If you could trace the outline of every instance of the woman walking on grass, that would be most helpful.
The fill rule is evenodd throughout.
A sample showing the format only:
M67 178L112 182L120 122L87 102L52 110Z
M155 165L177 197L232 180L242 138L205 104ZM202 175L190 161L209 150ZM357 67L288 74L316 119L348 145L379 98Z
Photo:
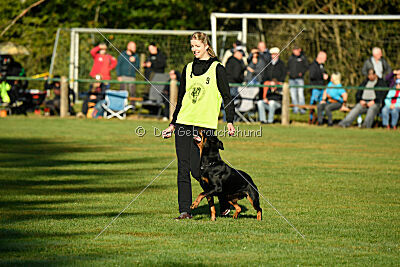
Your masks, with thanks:
M168 128L163 131L163 138L169 138L174 131L175 133L175 144L178 162L178 201L180 214L176 219L191 219L190 206L192 203L192 194L190 172L196 180L200 180L200 153L199 149L193 140L197 135L200 129L204 129L206 133L213 134L218 126L218 117L222 101L225 103L225 107L227 120L227 127L230 135L233 135L235 131L233 124L234 112L234 105L233 105L225 69L219 61L210 45L209 37L204 33L200 32L195 32L191 37L190 41L191 49L194 55L194 60L184 67L178 93L177 105L171 122ZM221 216L227 216L230 212L229 205L226 200L219 198Z

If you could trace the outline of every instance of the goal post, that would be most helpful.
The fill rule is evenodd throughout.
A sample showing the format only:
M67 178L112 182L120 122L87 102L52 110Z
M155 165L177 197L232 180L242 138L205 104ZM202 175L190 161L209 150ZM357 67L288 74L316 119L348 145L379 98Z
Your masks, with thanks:
M366 59L372 56L372 47L378 47L382 48L383 56L394 69L399 68L400 56L400 35L398 35L400 15L344 15L302 14L263 14L245 13L241 14L231 13L211 13L210 17L211 23L211 31L213 35L222 27L226 30L241 30L241 41L247 49L256 48L259 41L265 41L268 48L277 47L282 50L286 47L286 51L281 51L280 58L286 64L291 56L294 45L301 47L310 64L321 50L327 52L327 59L325 67L328 73L338 72L342 74L342 85L347 86L358 86L366 78L362 73L362 68ZM349 92L349 100L352 104L355 100L353 88ZM211 44L220 52L218 41ZM306 98L310 96L312 90L305 90ZM304 79L308 81L310 72L306 72ZM297 39L290 43L297 35Z
M223 13L213 12L210 16L211 24L212 40L213 38L212 44L213 48L217 51L217 43L215 38L217 31L217 19L223 19L221 18L232 19L242 19L242 43L247 44L247 23L248 19L278 20L395 20L400 21L400 15L342 15L338 14L336 15L310 14L290 14L258 13Z

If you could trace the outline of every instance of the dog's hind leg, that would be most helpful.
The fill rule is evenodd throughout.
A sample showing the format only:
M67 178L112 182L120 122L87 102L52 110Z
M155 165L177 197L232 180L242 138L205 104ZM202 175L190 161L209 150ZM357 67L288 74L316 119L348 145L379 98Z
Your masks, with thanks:
M214 203L214 198L211 196L207 197L207 199L209 204L211 215L211 221L215 221L216 219L216 211Z
M233 216L234 219L237 219L239 214L240 214L241 210L240 206L237 203L237 201L229 201L229 202L233 207L234 205L235 210L236 210Z
M259 198L259 194L254 190L250 190L249 194L248 194L247 198L253 207L257 212L257 220L260 221L262 220L262 210L260 206Z

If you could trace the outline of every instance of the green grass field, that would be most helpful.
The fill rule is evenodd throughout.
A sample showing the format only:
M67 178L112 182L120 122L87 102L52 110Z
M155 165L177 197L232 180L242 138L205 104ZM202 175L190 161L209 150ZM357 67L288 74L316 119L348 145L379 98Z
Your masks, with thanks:
M241 138L223 137L225 149L221 153L233 166L250 174L261 192L306 237L305 241L262 199L263 221L255 221L256 214L246 199L239 202L243 211L239 219L217 218L216 222L210 222L207 201L203 200L193 220L177 222L172 219L178 215L176 176L176 161L95 241L96 235L152 180L175 158L174 139L166 140L154 136L154 127L165 128L167 123L152 121L85 120L30 117L10 117L0 120L0 265L171 265L228 265L232 266L287 265L400 265L400 136L399 131L348 129L302 126L283 127L278 125L262 126L262 137ZM143 137L138 137L134 131L140 124L148 133ZM193 178L193 197L202 191ZM239 125L239 129L259 129L259 125L247 126Z

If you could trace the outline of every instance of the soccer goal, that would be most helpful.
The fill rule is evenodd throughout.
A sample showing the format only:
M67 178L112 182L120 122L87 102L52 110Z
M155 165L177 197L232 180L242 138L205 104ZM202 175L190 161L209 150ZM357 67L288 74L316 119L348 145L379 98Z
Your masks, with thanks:
M241 14L227 13L212 13L210 17L212 36L216 36L216 31L223 26L227 30L238 30L242 32L242 42L246 44L248 50L256 47L258 41L265 41L268 48L275 47L283 48L300 32L305 29L280 56L286 63L290 56L293 45L297 44L301 47L311 62L320 50L326 51L328 55L328 60L326 64L326 69L331 72L338 71L343 74L343 84L356 85L360 82L362 65L370 55L372 47L380 47L383 51L383 55L390 65L397 68L400 61L400 43L399 26L400 15L317 15L295 14L255 14L245 13ZM213 37L213 47L220 51L217 43ZM229 28L224 25L229 24Z
M167 63L166 72L172 69L182 70L185 64L191 60L193 56L190 51L189 38L195 30L154 30L132 29L117 29L73 28L71 29L60 29L57 33L50 71L51 74L64 74L69 73L70 83L70 87L74 89L75 93L86 90L85 85L80 85L77 80L90 78L89 74L93 64L93 60L90 54L90 49L102 42L107 43L102 34L120 51L125 50L128 42L133 40L137 45L137 52L140 56L141 62L145 60L148 54L147 46L154 41L167 58ZM220 49L225 49L231 46L234 41L241 36L241 31L217 31L214 38ZM117 58L120 54L111 46L109 45L108 53ZM111 79L117 79L115 71L111 71ZM211 31L203 31L205 32L211 36Z

